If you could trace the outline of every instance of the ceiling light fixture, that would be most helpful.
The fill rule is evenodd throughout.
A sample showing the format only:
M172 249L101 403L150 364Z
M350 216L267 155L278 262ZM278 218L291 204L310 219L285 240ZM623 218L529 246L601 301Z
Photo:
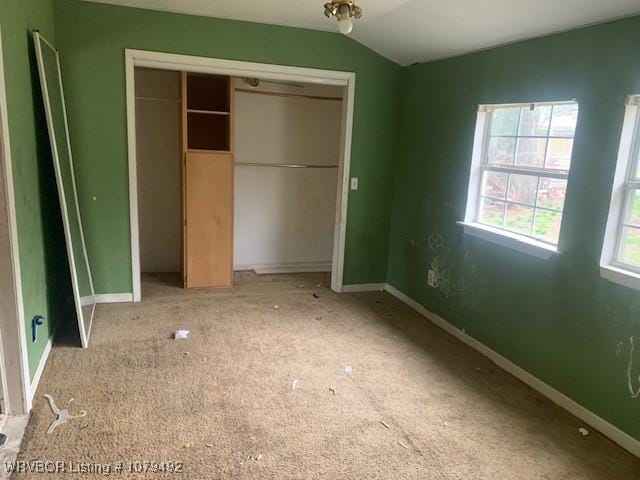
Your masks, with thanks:
M340 32L346 35L352 32L353 26L352 17L358 19L362 17L362 9L355 4L354 0L333 0L324 4L325 9L324 13L327 18L334 16L337 18Z

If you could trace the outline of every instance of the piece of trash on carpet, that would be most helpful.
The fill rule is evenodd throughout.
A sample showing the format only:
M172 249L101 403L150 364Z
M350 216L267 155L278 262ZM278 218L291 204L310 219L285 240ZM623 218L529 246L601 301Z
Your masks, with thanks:
M192 445L191 443L187 443L183 445L183 448L185 449L189 449L193 446Z
M390 429L389 425L384 421L381 421L381 423L385 428Z
M296 378L292 383L292 390L295 390L299 382L298 378L297 380Z
M317 293L313 293L313 297L317 299L320 298L318 294Z
M7 435L2 433L0 433L0 446L4 446L6 443L8 439Z
M398 444L404 448L407 449L409 449L409 446L403 443L402 441L398 440Z
M316 284L316 288L319 288L323 285L319 283L320 284Z
M353 369L354 368L350 365L345 365L344 370L345 373L352 373Z
M77 418L85 417L88 413L82 409L78 415L69 415L69 407L71 403L75 400L72 397L67 403L67 408L59 408L56 404L54 398L48 394L44 394L45 398L48 400L52 411L57 417L51 424L46 434L51 434L57 426L67 423L67 421Z
M273 309L274 308L275 309L279 309L279 305L274 305Z
M587 436L589 435L589 431L585 428L579 428L578 431L582 436Z
M329 391L333 393L334 397L336 394L336 389L333 387L329 387Z
M174 333L174 338L175 340L188 339L189 337L190 331L186 330L176 330Z

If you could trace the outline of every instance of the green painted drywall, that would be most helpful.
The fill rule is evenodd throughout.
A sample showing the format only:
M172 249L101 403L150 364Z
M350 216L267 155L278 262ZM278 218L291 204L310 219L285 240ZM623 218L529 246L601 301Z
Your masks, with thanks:
M640 16L455 58L406 68L403 72L400 117L399 152L392 214L388 278L391 284L486 345L636 438L640 438L640 399L632 399L627 382L631 335L640 336L640 293L601 279L598 265L610 197L626 95L640 92ZM464 234L456 222L464 216L477 104L578 99L580 111L560 241L561 256L545 261ZM427 288L427 268L435 261L445 273L445 285L438 289ZM638 389L640 354L637 350L632 381Z
M2 36L5 71L9 134L12 157L22 289L30 373L32 379L48 339L60 321L75 321L73 310L69 310L70 282L52 163L31 33L31 29L38 29L49 39L54 40L54 11L53 0L2 0L0 11L0 28ZM39 328L37 343L31 342L31 320L37 313L45 316L45 324Z
M349 204L344 279L346 283L383 282L386 278L389 226L391 199L398 89L401 68L343 35L309 30L175 14L69 0L56 0L57 45L61 53L62 69L66 90L81 209L95 288L98 293L131 292L131 273L125 93L124 49L131 48L257 62L351 71L357 74L351 174L360 178L360 189L350 195Z

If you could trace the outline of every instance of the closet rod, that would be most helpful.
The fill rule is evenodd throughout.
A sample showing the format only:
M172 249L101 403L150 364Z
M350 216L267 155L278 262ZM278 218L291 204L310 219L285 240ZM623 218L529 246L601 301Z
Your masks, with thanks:
M235 165L242 166L270 167L295 168L321 168L325 169L330 168L338 168L338 165L320 165L298 164L271 164L263 163L241 162L235 162Z
M236 92L250 93L251 94L272 96L289 97L294 97L311 99L318 100L338 101L342 101L342 97L334 97L326 96L310 95L294 93L280 92L261 91L242 88L235 88Z

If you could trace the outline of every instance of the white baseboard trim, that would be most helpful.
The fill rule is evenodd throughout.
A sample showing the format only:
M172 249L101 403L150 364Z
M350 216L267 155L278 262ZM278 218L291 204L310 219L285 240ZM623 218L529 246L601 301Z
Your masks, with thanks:
M387 285L386 283L373 283L369 284L357 284L343 285L341 291L341 292L348 293L367 292L378 291L382 291L386 289Z
M640 441L629 435L531 374L526 371L437 315L429 311L423 306L394 287L388 284L385 289L392 295L415 310L436 325L488 358L497 365L575 416L619 445L636 456L640 457Z
M113 294L95 294L95 301L97 304L110 303L128 303L133 302L133 293L117 293Z
M33 379L30 384L29 391L30 404L32 404L36 391L48 359L50 353L52 348L54 335L52 335L48 340L46 344L43 352L40 359L35 373Z
M242 265L234 266L234 271L253 270L257 274L275 274L298 273L321 272L331 272L332 268L332 262L308 262L306 263L286 263L264 264Z
M81 307L84 307L90 305L92 305L97 302L95 302L95 296L90 296L92 295L88 296L80 297L80 303Z

